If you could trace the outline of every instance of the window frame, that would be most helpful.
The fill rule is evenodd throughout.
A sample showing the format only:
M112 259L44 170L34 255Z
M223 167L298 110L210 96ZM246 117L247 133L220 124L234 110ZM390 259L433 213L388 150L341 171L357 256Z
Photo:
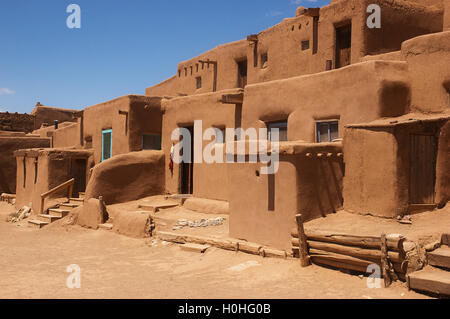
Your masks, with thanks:
M280 128L282 128L286 130L286 140L281 140L277 142L281 142L288 141L288 120L286 119L284 120L280 120L276 121L266 122L267 132L267 140L270 141L271 141L271 129L274 128L282 129ZM272 127L270 126L274 126L275 124L275 127Z
M315 135L316 143L329 143L334 141L332 140L331 139L331 125L333 124L337 124L338 131L337 129L338 137L339 139L339 119L331 119L327 120L323 120L317 121L315 123ZM319 126L324 124L327 124L328 126L328 141L321 141L320 138L320 133Z
M110 129L106 129L102 130L102 145L101 154L102 162L108 160L106 159L112 158L112 153L113 135L112 128ZM110 152L110 156L109 158L105 158L104 155L104 138L105 134L107 134L110 133L111 135Z

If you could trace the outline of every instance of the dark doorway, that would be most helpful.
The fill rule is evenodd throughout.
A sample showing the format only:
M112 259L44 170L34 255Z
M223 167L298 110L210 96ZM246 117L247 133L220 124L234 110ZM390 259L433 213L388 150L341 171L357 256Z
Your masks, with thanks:
M336 28L336 43L335 48L336 46L335 59L335 65L336 69L342 67L346 66L351 64L351 23Z
M87 163L87 159L72 159L71 168L71 177L75 179L73 190L73 196L78 196L80 192L85 192L86 186Z
M246 59L237 62L238 66L238 87L240 88L244 88L247 84L247 66L248 64Z
M182 140L183 145L182 156L185 150L185 149L190 147L191 153L190 163L181 162L180 173L180 177L181 181L180 186L180 194L193 194L193 185L194 153L194 129L191 125L191 127L184 127L189 130L191 138L190 141L190 145L185 143L189 143L189 141Z
M410 204L435 204L435 191L436 169L437 140L434 135L416 134L410 134L410 175L409 194Z

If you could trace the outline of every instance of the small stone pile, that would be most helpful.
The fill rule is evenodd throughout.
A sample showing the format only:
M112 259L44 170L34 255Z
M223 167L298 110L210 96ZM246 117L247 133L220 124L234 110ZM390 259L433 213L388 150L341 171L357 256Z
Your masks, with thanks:
M181 229L185 227L197 228L199 227L218 226L222 225L225 219L222 217L217 217L219 218L209 219L202 219L199 221L190 221L186 219L179 219L176 224L173 228L173 230L176 230Z
M7 221L12 223L16 223L19 222L24 219L28 218L31 214L31 208L26 206L24 206L24 207L13 213L9 215Z

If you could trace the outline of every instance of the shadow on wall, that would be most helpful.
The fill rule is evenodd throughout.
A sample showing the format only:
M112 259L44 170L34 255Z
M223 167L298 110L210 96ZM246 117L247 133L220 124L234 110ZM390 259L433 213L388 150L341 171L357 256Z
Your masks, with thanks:
M343 206L342 183L344 172L344 164L342 159L335 158L329 159L298 159L294 161L297 168L297 181L298 193L297 200L298 212L304 216L305 221L309 221L317 218L324 217L339 210Z

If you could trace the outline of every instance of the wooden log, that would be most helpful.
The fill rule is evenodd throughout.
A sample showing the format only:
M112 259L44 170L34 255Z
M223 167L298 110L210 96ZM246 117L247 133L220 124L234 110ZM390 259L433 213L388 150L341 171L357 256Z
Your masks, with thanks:
M382 275L384 279L384 283L386 288L390 286L392 281L391 282L391 278L390 269L391 269L388 258L388 254L387 239L385 234L381 234L381 261Z
M374 262L349 256L338 254L333 253L316 249L310 249L310 255L312 259L313 255L315 257L319 256L322 257L327 257L327 259L348 264L350 264L358 266L364 268L365 273L369 265L376 264L378 263Z
M328 243L312 241L307 241L308 247L325 251L332 252L359 258L371 260L379 260L381 257L381 251L374 249L367 249L351 246L345 246L337 244ZM402 257L399 252L389 252L389 259L394 262L402 263L404 259ZM292 238L292 247L299 247L299 243L297 238Z
M313 231L311 230L306 232L307 240L314 241L333 243L350 246L369 248L381 249L381 238L372 236L363 236L343 234L336 233L332 232L320 231L315 230ZM389 250L400 252L402 255L404 252L403 247L403 243L405 239L403 236L389 235L391 236L387 236L387 243ZM291 236L298 239L298 232L293 230Z
M310 265L310 261L308 255L308 250L306 236L304 232L303 219L301 214L297 214L299 215L296 215L297 229L299 236L299 252L300 262L302 267L306 267Z

